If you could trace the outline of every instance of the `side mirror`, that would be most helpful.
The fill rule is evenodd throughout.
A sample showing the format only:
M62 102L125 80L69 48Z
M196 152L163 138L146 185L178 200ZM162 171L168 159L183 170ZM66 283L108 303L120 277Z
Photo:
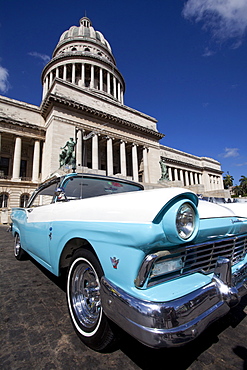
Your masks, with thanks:
M54 194L57 198L57 200L66 200L66 196L63 188L60 187L56 189L54 193Z

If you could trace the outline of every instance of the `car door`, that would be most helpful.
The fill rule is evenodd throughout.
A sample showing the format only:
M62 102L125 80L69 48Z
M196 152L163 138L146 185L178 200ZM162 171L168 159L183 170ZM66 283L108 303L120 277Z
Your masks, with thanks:
M54 205L53 201L54 197L54 193L57 186L57 182L49 185L40 189L30 203L26 209L26 220L24 229L22 234L23 242L28 253L41 263L44 265L50 266L50 250L49 250L51 234L51 226L53 209Z

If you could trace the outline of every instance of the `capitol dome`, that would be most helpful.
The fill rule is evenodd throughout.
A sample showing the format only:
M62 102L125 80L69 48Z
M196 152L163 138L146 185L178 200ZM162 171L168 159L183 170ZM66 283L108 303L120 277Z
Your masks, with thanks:
M59 45L65 41L72 39L77 39L77 38L86 40L87 39L91 39L96 43L101 44L105 47L112 53L110 45L101 32L95 30L92 26L92 24L89 18L85 17L84 17L80 19L80 25L79 27L75 26L70 27L70 29L65 31L61 36L58 45Z
M50 61L45 67L42 74L43 94L43 100L51 88L57 78L71 84L76 85L81 88L99 96L119 102L123 104L123 96L125 89L125 83L121 73L117 70L116 63L110 45L101 32L95 30L89 18L85 17L80 19L80 26L72 26L67 30L63 32L56 46Z

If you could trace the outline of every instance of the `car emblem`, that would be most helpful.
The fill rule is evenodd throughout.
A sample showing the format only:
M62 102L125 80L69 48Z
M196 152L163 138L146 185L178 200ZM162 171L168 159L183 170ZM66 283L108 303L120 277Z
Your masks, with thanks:
M236 219L231 219L231 221L234 225L234 223L244 222L240 219L238 218Z
M114 258L110 257L114 270L115 268L116 270L119 262L119 259L116 259L116 257L112 257Z

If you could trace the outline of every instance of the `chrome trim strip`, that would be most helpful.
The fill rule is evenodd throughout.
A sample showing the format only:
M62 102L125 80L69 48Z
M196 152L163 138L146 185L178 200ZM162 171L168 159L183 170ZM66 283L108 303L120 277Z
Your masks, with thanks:
M229 275L229 260L225 261L219 261L213 278L211 283L182 297L171 301L163 302L146 301L133 297L112 283L104 277L101 280L101 292L102 306L105 313L109 318L131 335L144 344L154 348L178 346L190 341L203 332L205 328L213 322L226 314L232 306L237 304L243 295L247 294L247 263L241 270L239 281L236 286L229 286L231 279Z
M171 251L165 250L163 251L159 251L155 253L147 255L143 261L141 266L139 270L139 272L135 281L135 286L139 288L143 287L148 278L151 271L155 262L159 259L163 257L168 256L171 254ZM175 252L173 249L172 254L176 253Z

